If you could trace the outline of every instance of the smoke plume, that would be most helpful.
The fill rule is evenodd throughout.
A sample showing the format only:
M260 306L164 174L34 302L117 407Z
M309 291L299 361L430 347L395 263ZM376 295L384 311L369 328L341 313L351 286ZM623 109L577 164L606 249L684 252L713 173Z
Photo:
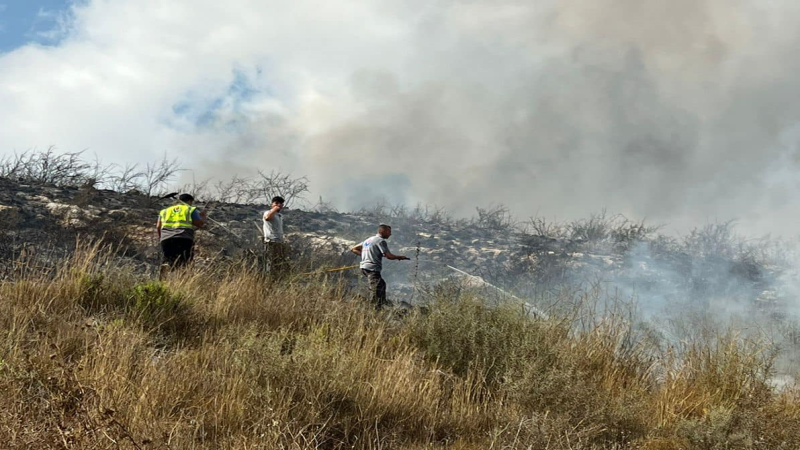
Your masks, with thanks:
M75 3L61 22L63 39L51 47L28 46L0 56L0 143L4 152L51 144L73 151L86 148L113 162L151 159L168 151L198 178L246 174L255 167L283 170L310 177L314 193L347 210L384 198L390 202L433 203L467 215L478 205L505 203L520 217L537 214L559 219L573 219L603 209L684 229L698 223L739 219L741 231L792 234L799 210L798 157L800 79L794 75L800 68L800 6L788 0L767 3L719 0L473 1L427 2L415 0L332 3L241 0L225 3L195 0L106 2L93 0Z

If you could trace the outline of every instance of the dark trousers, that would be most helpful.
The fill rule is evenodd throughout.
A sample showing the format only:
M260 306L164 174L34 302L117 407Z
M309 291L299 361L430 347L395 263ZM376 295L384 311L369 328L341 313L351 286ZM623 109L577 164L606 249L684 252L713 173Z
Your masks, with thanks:
M265 242L265 254L267 263L268 271L271 277L276 278L281 278L287 274L289 270L289 245L283 242Z
M386 281L381 277L381 273L378 271L374 271L362 269L362 272L366 277L368 281L371 295L371 299L377 309L380 309L384 306L389 305L386 296Z
M194 243L192 239L178 238L169 238L161 241L161 247L163 255L163 264L175 268L183 266L190 262L193 258L193 247Z

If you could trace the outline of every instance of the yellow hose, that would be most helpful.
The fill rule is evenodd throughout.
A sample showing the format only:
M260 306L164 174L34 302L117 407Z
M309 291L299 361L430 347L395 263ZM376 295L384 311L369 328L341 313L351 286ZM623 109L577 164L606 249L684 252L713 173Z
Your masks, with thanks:
M353 265L340 267L331 269L319 270L311 272L303 273L297 275L301 276L310 275L324 273L329 273L343 271L359 267L358 263L357 265Z

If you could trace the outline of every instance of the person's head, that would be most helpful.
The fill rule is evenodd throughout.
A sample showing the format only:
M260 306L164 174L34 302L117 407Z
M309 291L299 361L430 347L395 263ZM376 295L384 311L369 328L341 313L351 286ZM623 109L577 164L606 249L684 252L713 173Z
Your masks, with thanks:
M285 201L283 197L279 196L276 196L272 198L271 202L271 206L274 207L278 206L282 209L284 205Z
M181 202L191 205L193 204L194 198L192 195L185 193L183 194L182 194L178 197Z
M378 233L382 238L387 239L391 236L392 232L392 230L391 226L385 224L381 224L378 228Z

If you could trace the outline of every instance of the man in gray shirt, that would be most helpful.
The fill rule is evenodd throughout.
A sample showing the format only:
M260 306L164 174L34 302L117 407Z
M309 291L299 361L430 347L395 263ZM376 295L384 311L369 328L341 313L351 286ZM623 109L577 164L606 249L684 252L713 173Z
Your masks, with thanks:
M383 224L378 227L378 235L369 238L360 244L350 250L361 257L360 267L369 284L373 302L378 310L388 304L386 296L386 283L381 276L382 266L382 259L385 257L391 260L409 260L410 258L393 254L389 251L387 240L391 235L391 226Z

